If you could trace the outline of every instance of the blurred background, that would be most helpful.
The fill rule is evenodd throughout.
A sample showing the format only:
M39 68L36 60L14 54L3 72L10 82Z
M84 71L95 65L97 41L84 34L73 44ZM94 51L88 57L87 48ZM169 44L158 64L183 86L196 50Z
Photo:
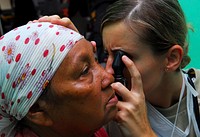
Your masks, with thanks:
M72 20L79 30L81 34L85 36L89 40L95 40L97 43L97 54L99 62L105 62L105 56L103 51L101 37L99 31L100 23L101 19L104 14L106 8L111 4L117 0L0 0L0 36L4 34L10 30L21 25L25 24L29 21L33 20L45 15L52 15L56 14L62 17L68 17ZM189 39L189 54L191 58L191 61L187 68L191 67L200 68L200 43L199 45L200 37L200 0L179 0L180 3L185 13L188 24L193 28L189 32L188 41Z
M189 34L189 54L191 58L191 62L190 63L186 68L193 67L200 69L200 36L200 0L179 0L180 3L185 13L187 21L193 28L193 33L190 29Z

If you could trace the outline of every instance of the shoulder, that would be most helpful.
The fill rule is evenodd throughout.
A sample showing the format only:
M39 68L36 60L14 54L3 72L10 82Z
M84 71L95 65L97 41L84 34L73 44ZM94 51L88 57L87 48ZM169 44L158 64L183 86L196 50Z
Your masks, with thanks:
M199 95L196 97L198 97L199 111L200 109L200 69L192 68L189 69L185 71L189 73L193 73L195 77L194 83L196 91L197 91Z
M194 71L195 77L195 79L194 84L197 92L199 93L198 98L199 106L200 104L200 69L192 68L191 68L186 71L192 71L190 70Z
M198 97L200 102L200 69L192 68L188 68L190 69L183 70L187 73L192 77L195 77L193 80L195 87L196 91L199 93Z
M192 74L193 76L191 77L195 77L194 83L195 85L195 87L198 93L200 93L200 69L192 68L190 68L184 71L188 73L188 74Z
M195 82L194 82L197 92L200 94L200 69L194 69L196 78ZM200 95L199 96L200 99Z

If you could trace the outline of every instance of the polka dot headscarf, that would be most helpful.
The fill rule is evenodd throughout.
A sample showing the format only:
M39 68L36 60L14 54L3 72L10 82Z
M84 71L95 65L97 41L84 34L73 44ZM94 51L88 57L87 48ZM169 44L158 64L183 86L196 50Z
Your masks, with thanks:
M83 38L81 35L67 28L58 25L54 25L50 23L32 23L17 28L0 37L0 108L0 136L10 137L14 136L15 132L15 127L18 121L22 119L28 112L30 108L37 100L40 96L64 58L77 41Z

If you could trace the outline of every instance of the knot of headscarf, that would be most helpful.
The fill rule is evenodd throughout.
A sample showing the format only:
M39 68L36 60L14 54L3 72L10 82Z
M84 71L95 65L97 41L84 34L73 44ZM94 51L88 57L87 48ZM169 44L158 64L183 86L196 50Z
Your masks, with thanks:
M74 45L77 41L84 37L74 31L67 28L49 23L31 23L17 28L0 37L0 108L0 136L10 137L14 136L17 122L23 118L28 112L30 108L37 100L40 96L42 92L48 84L50 80L61 63L69 51Z

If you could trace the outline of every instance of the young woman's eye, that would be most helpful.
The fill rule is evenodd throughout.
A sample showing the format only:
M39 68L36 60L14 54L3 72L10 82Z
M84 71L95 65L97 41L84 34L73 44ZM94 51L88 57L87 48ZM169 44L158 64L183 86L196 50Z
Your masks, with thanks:
M85 75L88 74L89 70L89 69L88 65L87 67L85 67L81 74L81 75Z

